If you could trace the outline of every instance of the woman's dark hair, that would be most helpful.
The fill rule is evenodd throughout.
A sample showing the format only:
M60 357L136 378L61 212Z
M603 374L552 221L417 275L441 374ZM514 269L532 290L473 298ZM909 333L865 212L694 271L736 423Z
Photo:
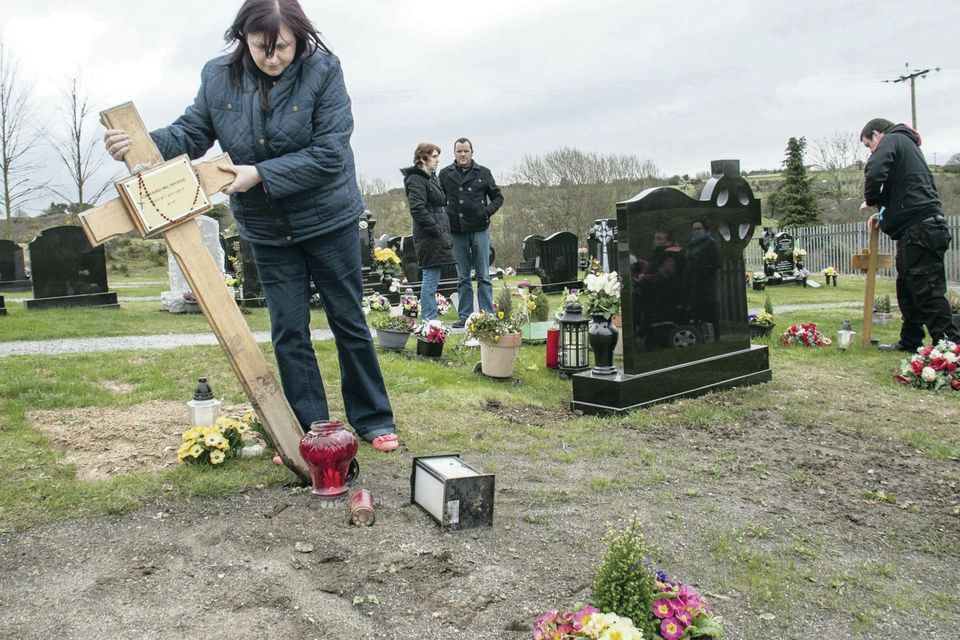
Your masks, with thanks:
M260 92L260 101L264 110L269 110L268 92L273 80L258 70L250 54L246 36L252 33L260 33L264 35L265 52L268 57L274 54L281 27L286 27L294 34L296 45L294 60L311 55L317 50L330 53L317 30L306 15L297 0L246 0L239 10L233 22L225 33L224 38L228 46L236 43L236 47L229 57L227 63L231 79L236 86L243 87L244 65L250 65L255 72Z
M874 131L882 133L894 125L891 121L881 118L876 118L869 121L864 127L860 136L860 140L871 138Z

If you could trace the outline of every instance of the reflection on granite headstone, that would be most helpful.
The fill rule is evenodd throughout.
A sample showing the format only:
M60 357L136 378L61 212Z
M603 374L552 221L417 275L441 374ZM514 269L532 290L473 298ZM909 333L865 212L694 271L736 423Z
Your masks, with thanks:
M522 254L523 258L517 270L518 275L531 275L536 274L536 260L539 249L539 240L543 240L543 235L527 235L522 242Z
M630 200L618 204L620 244L620 271L625 285L623 294L624 370L628 373L639 373L749 347L749 331L743 282L744 265L743 252L759 219L759 204L746 181L739 177L739 168L727 165L713 166L714 176L707 184L699 201L676 189L668 188L649 189Z
M34 299L26 302L28 309L80 306L117 306L117 295L108 291L104 246L93 247L80 227L60 226L46 229L29 244L30 259L32 272Z

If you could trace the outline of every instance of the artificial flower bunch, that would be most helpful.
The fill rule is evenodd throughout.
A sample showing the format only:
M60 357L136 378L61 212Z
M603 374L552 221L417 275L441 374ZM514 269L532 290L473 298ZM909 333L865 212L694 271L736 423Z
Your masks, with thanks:
M948 386L955 390L960 390L960 372L958 372L958 362L960 362L960 345L951 341L941 340L934 346L920 347L915 354L901 361L898 375L894 375L894 380L908 386L936 391Z
M416 327L415 332L418 339L433 343L444 343L449 332L449 329L445 327L440 320L436 319L423 323Z
M778 260L778 254L774 251L770 250L765 253L763 257L763 262L770 264L776 263Z
M760 271L757 271L752 273L752 280L755 281L765 281L767 277L765 273Z
M519 289L529 289L531 285L530 281L528 280L522 280L517 283L518 290Z
M643 636L630 619L611 613L603 613L593 606L585 605L574 611L565 611L551 610L537 618L532 635L533 640L565 640L579 638L587 638L599 640L642 640Z
M793 252L793 258L794 262L802 260L806 255L806 251L799 248L795 248Z
M838 271L832 266L830 266L822 270L822 275L828 277L832 277L838 275Z
M410 333L414 331L416 327L416 323L414 319L403 315L395 316L388 313L376 313L370 324L374 329L381 330L405 333Z
M591 272L584 277L584 282L586 301L585 308L588 314L612 314L618 312L620 308L620 300L621 284L618 272L612 272L599 274Z
M441 294L438 291L435 295L438 316L442 316L446 314L449 310L451 306L450 300Z
M824 336L817 328L816 323L808 323L804 324L793 324L779 337L783 346L800 345L807 347L813 347L826 346L832 343L831 339Z
M516 275L516 270L512 267L506 267L504 271L506 276L512 276Z
M410 294L406 294L401 298L402 310L402 314L415 319L419 314L420 310L420 303L418 298L414 295Z
M178 459L181 464L201 464L208 463L214 465L220 465L228 457L234 457L238 455L243 441L243 435L250 429L250 424L256 420L256 415L251 412L239 420L226 417L219 417L213 425L192 427L184 432L182 436L183 441L178 450Z
M389 299L385 296L381 294L372 294L364 298L367 308L371 311L388 313L391 307Z
M573 302L580 303L580 291L577 289L568 289L565 287L561 295L560 304L554 314L554 320L558 322L561 319L565 312L566 305Z
M402 272L400 267L401 263L400 258L392 248L386 248L376 247L374 250L374 260L378 269L385 275L396 276L400 276Z
M679 640L683 638L721 638L724 634L719 622L712 617L708 606L700 594L693 588L678 581L671 581L664 572L657 570L654 584L662 592L660 598L653 602L653 613L660 621L660 636L665 640Z
M549 316L549 301L546 295L540 287L527 295L523 296L523 304L530 322L546 322Z
M582 246L578 248L578 256L583 257L587 256L589 252L588 247Z
M773 326L775 323L774 315L764 310L762 310L757 313L748 315L748 321L750 325L767 326Z

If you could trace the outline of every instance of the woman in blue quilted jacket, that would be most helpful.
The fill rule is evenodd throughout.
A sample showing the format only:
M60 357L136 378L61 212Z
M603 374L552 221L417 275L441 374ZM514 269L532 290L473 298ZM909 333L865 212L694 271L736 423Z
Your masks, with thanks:
M338 58L328 49L296 0L246 0L224 37L233 52L208 62L202 70L200 88L193 104L172 125L150 133L165 159L184 154L199 159L217 142L234 163L219 167L236 177L226 189L240 235L250 244L271 317L272 338L284 393L305 432L313 421L329 419L328 404L310 335L310 282L316 286L335 338L341 374L341 391L348 421L361 437L383 452L398 448L393 414L368 327L361 310L362 284L358 221L364 209L357 183L350 139L353 128L351 107ZM122 130L107 130L104 141L111 156L122 160L132 142Z

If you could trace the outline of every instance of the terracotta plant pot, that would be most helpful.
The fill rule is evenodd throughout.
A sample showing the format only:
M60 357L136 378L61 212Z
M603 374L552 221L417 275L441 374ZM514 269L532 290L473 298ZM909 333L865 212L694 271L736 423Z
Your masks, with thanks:
M512 377L519 347L522 341L522 337L520 333L500 335L498 341L486 340L481 340L481 370L484 375L494 378L508 378Z

